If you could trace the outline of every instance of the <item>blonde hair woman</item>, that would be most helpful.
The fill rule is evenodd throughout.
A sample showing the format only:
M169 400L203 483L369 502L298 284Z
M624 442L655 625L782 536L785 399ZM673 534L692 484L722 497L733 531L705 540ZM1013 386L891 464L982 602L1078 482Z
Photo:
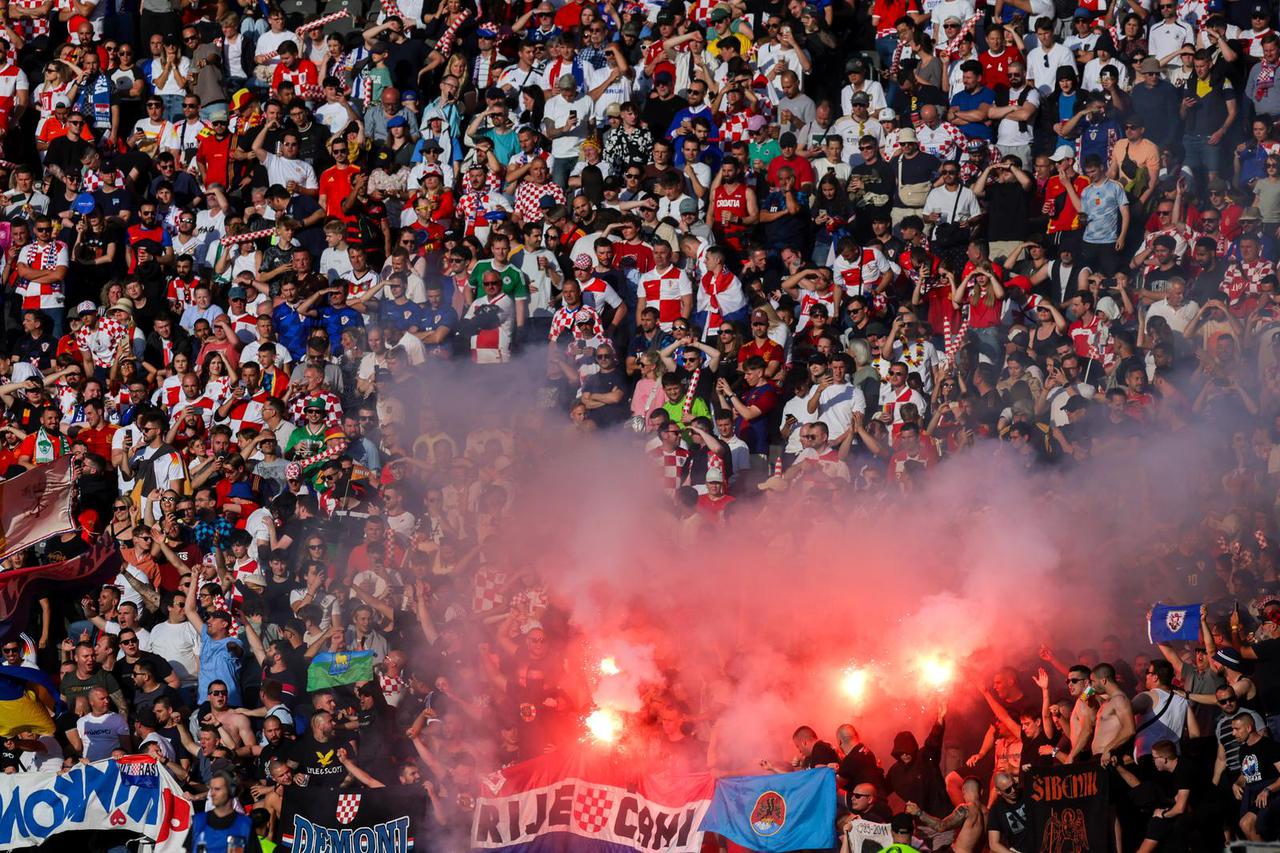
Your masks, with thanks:
M640 378L635 387L631 400L631 415L633 419L638 418L642 429L648 414L662 401L661 382L663 371L660 355L656 349L650 349L637 358L640 368Z

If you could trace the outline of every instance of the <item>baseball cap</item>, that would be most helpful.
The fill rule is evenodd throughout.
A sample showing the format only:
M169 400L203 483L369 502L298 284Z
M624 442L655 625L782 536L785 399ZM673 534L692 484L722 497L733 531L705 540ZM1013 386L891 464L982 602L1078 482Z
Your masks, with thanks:
M1147 57L1139 64L1138 69L1139 73L1161 73L1162 67L1158 59L1154 57Z
M692 198L685 198L680 201L678 212L681 214L691 213L689 214L697 214L699 209L698 202Z
M766 125L767 121L763 115L752 115L747 120L747 126L749 131L754 133L758 131Z
M1070 398L1066 403L1063 410L1068 413L1085 410L1090 406L1090 402L1082 396L1076 395Z
M704 478L706 483L724 483L724 477L723 473L719 467L709 467Z
M593 265L590 257L584 253L579 253L573 260L573 265L574 269L589 270L593 268Z
M1216 177L1209 180L1207 187L1210 192L1225 192L1229 189L1227 184L1223 179Z
M896 111L889 107L884 107L877 112L877 119L882 122L893 121L897 119L897 115Z
M304 405L304 410L318 410L322 412L326 411L326 405L323 399L315 396Z
M76 314L81 315L87 313L97 313L97 306L91 301L86 300L80 303L76 306Z
M1088 10L1083 8L1077 8L1073 14L1073 18L1078 19L1088 19L1092 17L1092 13Z
M1050 158L1052 162L1061 162L1066 160L1075 158L1076 154L1076 149L1072 146L1063 144L1057 147Z
M759 321L764 322L768 322L769 318L767 312L761 309L754 310L750 317L751 321L755 322Z
M655 85L670 85L674 82L672 74L670 72L663 70L654 75L654 81Z
M712 22L716 22L728 19L730 15L729 9L723 5L717 5L711 12L708 19Z
M856 105L869 106L870 102L870 96L865 92L855 92L850 98L850 105Z
M433 151L442 152L443 148L437 139L433 138L428 138L423 141L422 146L422 151Z
M247 299L247 291L242 287L234 286L229 289L228 294L228 299Z

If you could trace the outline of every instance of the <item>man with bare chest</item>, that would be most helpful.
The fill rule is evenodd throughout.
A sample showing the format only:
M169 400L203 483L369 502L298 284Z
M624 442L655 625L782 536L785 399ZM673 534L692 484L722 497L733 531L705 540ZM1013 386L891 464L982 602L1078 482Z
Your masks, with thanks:
M986 837L986 825L987 811L982 802L981 784L975 777L967 777L962 786L963 801L947 816L941 819L935 818L922 811L915 803L907 803L905 807L906 812L941 836L948 833L955 833L950 843L954 853L976 853L984 848ZM935 846L946 839L934 836Z
M1131 753L1135 731L1134 715L1130 701L1116 682L1115 669L1109 664L1103 663L1093 667L1090 683L1100 702L1095 722L1091 751L1105 767L1120 759L1125 753Z

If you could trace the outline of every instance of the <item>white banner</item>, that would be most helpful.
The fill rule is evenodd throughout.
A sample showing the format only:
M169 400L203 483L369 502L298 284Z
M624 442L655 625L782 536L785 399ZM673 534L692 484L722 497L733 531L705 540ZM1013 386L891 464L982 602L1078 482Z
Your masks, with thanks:
M154 840L156 853L182 853L191 824L192 806L170 774L150 756L133 756L77 765L64 773L50 772L0 774L0 851L37 846L53 834L75 831L117 829L138 833Z
M855 819L850 824L846 833L849 840L849 853L875 853L893 844L890 824L869 821L862 819Z

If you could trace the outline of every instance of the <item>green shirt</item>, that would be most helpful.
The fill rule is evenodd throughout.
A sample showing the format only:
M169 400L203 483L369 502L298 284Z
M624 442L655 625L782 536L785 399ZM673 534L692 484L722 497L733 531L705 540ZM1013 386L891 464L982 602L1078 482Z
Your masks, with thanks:
M484 273L492 269L499 274L503 281L503 292L515 299L529 300L529 290L524 276L515 265L508 263L505 269L499 271L495 269L491 260L483 260L476 264L469 279L470 284L477 295L483 293L481 284Z
M777 139L771 139L762 145L752 142L749 146L749 163L753 164L757 161L761 161L767 167L774 157L781 156L781 150Z
M663 403L662 408L667 411L673 423L682 427L682 440L689 441L690 431L683 426L684 404L684 398L680 397L677 401L667 401ZM690 413L693 418L704 417L711 419L712 415L709 405L702 397L695 397Z

